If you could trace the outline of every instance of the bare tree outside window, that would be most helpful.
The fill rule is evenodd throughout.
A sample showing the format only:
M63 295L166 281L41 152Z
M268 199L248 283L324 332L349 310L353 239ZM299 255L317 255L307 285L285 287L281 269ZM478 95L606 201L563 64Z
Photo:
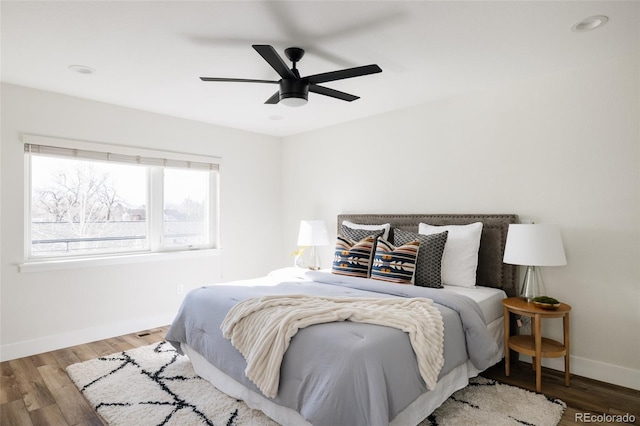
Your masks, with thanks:
M130 207L127 202L120 197L110 174L98 172L93 164L79 163L72 169L59 169L54 171L48 184L34 189L34 194L36 201L33 206L35 215L44 216L49 222L66 222L70 224L76 236L80 237L91 235L97 225L121 219Z
M72 254L142 248L146 247L146 172L137 166L96 162L63 158L32 156L32 168L37 173L32 173L32 255L46 255L64 252ZM137 213L132 220L131 212Z

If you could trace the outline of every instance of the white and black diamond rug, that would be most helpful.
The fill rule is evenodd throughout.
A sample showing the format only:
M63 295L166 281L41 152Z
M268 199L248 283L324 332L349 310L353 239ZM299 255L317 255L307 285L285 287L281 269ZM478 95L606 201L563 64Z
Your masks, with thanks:
M110 426L203 425L228 426L276 426L277 424L258 411L250 409L244 403L224 394L195 374L187 357L179 355L170 344L163 342L71 365L67 369L68 374L97 412ZM422 422L419 426L472 425L517 425L556 426L566 408L562 401L548 399L542 395L479 377L473 380L470 385L457 392L430 416Z

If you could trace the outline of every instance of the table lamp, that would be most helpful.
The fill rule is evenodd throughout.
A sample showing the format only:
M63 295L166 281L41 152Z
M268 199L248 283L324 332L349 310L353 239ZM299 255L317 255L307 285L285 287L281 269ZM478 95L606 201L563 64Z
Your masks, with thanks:
M561 266L567 264L559 228L555 225L549 224L509 224L503 263L527 266L520 294L527 302L536 297L545 295L546 290L539 266Z
M310 246L312 251L311 258L311 263L308 267L313 270L317 270L320 269L320 264L316 247L319 246L326 246L330 244L327 225L324 220L301 220L300 225L298 239L298 246Z

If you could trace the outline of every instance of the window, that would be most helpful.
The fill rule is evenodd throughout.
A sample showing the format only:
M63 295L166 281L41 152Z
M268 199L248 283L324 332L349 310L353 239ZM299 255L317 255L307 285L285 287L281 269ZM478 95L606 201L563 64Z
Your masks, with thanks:
M215 158L103 145L25 135L28 204L27 259L36 260L115 254L187 250L217 247L217 188L218 164Z
M198 246L207 244L209 222L205 219L209 216L209 171L165 168L164 173L163 234L162 241L164 247Z

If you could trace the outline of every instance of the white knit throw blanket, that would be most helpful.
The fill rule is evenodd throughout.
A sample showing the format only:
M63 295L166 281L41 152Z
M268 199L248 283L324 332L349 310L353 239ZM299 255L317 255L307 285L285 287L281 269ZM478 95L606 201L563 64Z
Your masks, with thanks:
M444 363L443 352L443 321L440 311L433 306L433 301L426 298L349 298L296 295L278 296L254 297L238 303L229 311L220 327L225 338L230 339L232 344L247 360L246 376L268 397L275 397L278 392L281 362L291 340L299 329L315 324L348 320L354 322L366 323L393 327L407 332L416 355L420 373L430 391L435 385L440 371Z

